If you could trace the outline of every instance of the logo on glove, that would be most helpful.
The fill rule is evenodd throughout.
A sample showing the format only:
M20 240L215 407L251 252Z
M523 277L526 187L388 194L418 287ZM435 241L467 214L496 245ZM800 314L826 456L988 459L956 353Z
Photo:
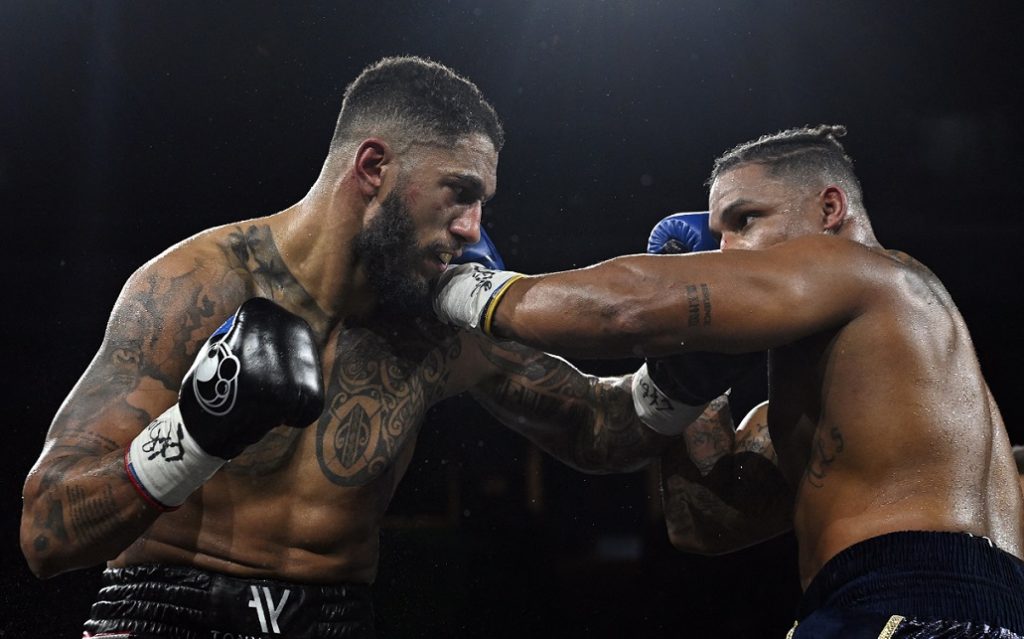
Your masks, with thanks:
M238 378L240 371L240 363L227 344L218 342L209 346L202 361L198 365L193 380L193 390L201 408L212 415L223 416L230 412L234 406L237 395Z

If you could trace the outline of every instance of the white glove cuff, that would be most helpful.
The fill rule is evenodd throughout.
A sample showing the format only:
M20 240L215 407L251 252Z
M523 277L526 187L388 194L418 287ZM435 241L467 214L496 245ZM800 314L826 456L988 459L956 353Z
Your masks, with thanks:
M510 283L524 276L512 271L487 269L476 263L468 263L451 267L442 274L438 283L438 289L433 304L436 315L446 323L467 329L477 329L490 335L490 325L494 309Z
M664 394L650 377L646 362L632 377L632 394L634 406L637 414L644 423L654 431L667 436L677 436L683 433L686 427L702 414L707 404L692 406L671 398Z
M227 460L205 453L185 428L177 403L151 422L131 443L125 452L125 463L129 478L145 500L161 510L172 510L178 507L198 488L204 484Z

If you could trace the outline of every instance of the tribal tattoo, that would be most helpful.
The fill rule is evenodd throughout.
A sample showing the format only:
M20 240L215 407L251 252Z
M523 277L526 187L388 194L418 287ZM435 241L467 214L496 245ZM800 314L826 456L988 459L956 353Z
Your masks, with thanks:
M363 327L345 330L338 340L335 362L328 381L326 407L317 424L316 454L322 472L327 479L338 486L363 486L382 476L418 431L427 408L442 397L449 376L448 362L459 357L462 345L452 332L446 340L423 339L417 344L399 344Z
M593 472L608 472L634 470L658 455L666 441L643 425L636 416L627 378L601 378L585 375L564 360L524 346L507 343L486 343L483 354L501 373L492 382L474 390L473 395L492 413L513 429L521 433L564 462L578 469Z

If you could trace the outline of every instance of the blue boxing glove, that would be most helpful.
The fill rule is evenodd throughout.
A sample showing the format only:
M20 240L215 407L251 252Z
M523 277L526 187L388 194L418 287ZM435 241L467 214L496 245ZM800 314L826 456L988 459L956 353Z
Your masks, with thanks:
M474 244L466 245L459 256L451 261L451 264L477 263L494 270L504 270L505 266L503 261L498 252L496 247L491 240L482 227L480 229L480 240Z
M705 352L690 352L668 357L649 358L633 377L632 388L635 408L642 421L656 431L666 435L678 435L702 413L708 402L728 391L734 382L760 360L759 354L745 354L739 355ZM648 242L648 254L677 254L716 250L720 246L708 227L708 212L675 213L659 221L652 230Z
M719 242L712 234L709 228L709 212L701 212L677 213L660 220L651 231L648 241L647 252L651 254L674 254L698 252L719 249Z

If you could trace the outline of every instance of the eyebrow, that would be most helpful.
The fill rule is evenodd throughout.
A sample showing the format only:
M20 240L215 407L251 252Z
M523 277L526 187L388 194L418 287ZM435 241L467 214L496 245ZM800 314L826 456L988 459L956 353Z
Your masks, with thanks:
M464 183L470 188L480 195L482 203L485 203L493 197L493 193L488 196L485 191L485 186L483 181L476 173L460 172L450 172L449 176L459 181Z
M755 203L753 200L742 198L731 203L722 211L721 216L724 219L735 215L738 209L740 209Z

